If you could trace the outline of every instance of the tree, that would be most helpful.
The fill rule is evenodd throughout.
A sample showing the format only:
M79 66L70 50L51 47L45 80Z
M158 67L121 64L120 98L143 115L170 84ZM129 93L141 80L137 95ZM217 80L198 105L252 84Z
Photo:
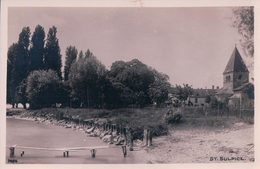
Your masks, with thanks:
M87 59L91 57L94 57L93 53L89 51L91 50L87 49L87 52L85 52L85 59Z
M30 71L39 70L43 69L44 67L44 53L45 35L44 28L42 26L38 25L37 25L34 32L32 36L31 42L32 44L30 50Z
M108 76L107 75L105 79L106 81L107 82L103 83L104 87L104 101L107 108L115 108L126 107L134 103L135 95L135 93L131 89L120 82Z
M84 107L100 107L101 103L101 90L101 84L100 82L105 75L106 71L105 66L92 54L90 55L91 52L85 52L85 57L74 62L71 66L70 72L69 75L69 83L72 90L72 96L73 96L72 100L74 100L78 102Z
M168 96L170 85L169 81L168 83L169 77L165 74L160 73L155 70L153 70L154 76L155 76L155 80L151 85L150 83L149 90L149 96L154 103L158 106L162 105L167 99L168 101Z
M234 27L236 27L237 28L240 35L241 35L241 39L240 41L243 48L247 55L251 56L252 58L254 55L254 7L252 6L248 7L242 7L234 8L233 11L235 18L234 23Z
M208 95L207 94L205 102L209 104L211 101L211 97L212 96Z
M16 80L17 75L16 70L16 62L18 55L18 51L19 47L17 43L15 43L11 45L8 50L7 67L7 103L13 104L12 105L13 109L14 108L15 102L15 94L16 88L18 85L17 81Z
M61 82L56 72L52 70L46 70L48 71L42 70L37 70L39 71L35 71L31 72L27 79L27 86L26 91L30 105L30 109L35 109L45 107L50 107L56 103L59 98L58 99L59 93L59 87Z
M28 50L30 43L30 33L31 35L30 30L30 28L28 27L24 27L19 35L18 43L23 49L28 51Z
M15 64L17 76L16 79L19 84L23 79L25 79L26 78L29 72L29 53L30 35L30 28L28 27L24 27L19 35L18 46L18 55L16 59L14 60L16 60Z
M79 53L79 57L77 58L82 59L83 58L83 54L82 49Z
M170 87L170 83L168 82L169 78L167 75L160 73L154 69L150 68L146 65L136 59L134 59L128 62L121 61L117 61L113 63L109 72L109 78L112 79L112 84L116 90L119 94L116 95L120 97L118 104L119 103L122 105L126 106L130 104L134 104L135 106L139 106L141 107L153 103L151 102L156 102L158 106L164 103L168 98L168 92Z
M76 60L78 53L77 48L76 50L75 46L69 46L68 48L67 46L66 53L66 57L64 69L64 79L65 81L68 80L68 76L69 74L70 68L73 62Z
M24 99L20 100L19 98L25 98L25 96L20 97L16 97L18 96L18 87L23 80L26 79L29 72L29 50L28 50L30 42L30 28L28 27L24 27L19 35L19 37L18 42L11 45L8 50L7 72L7 102L11 103L14 108L15 102L17 107L19 102L23 102L23 106L26 108L26 106L24 102Z
M22 104L24 109L28 108L26 106L27 101L26 88L27 87L26 83L26 79L25 79L20 83L19 84L16 89L16 96L15 94L16 101L17 103L21 103Z
M192 86L191 86L187 84L183 84L183 86L180 85L176 85L176 94L178 99L182 101L186 101L189 95L190 96L193 92Z
M60 79L62 78L61 69L62 64L61 63L61 56L60 51L59 42L56 36L57 32L57 30L55 26L54 26L49 29L49 30L46 42L45 53L45 68L47 69L51 69L55 71Z

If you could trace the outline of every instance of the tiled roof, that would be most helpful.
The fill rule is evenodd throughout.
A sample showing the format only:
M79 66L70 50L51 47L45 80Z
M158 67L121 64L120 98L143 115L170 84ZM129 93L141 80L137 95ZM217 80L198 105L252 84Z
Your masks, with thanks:
M253 84L249 82L250 83L245 83L238 87L232 90L236 91L240 91L248 87L250 87L255 86Z
M217 89L193 89L193 95L192 93L191 97L200 97L201 98L206 97L212 95L214 95L217 91Z
M248 70L239 52L235 46L235 49L234 49L232 54L230 58L223 74L231 72L248 72Z
M233 93L232 89L228 88L222 88L215 94L220 95L229 95L233 94Z

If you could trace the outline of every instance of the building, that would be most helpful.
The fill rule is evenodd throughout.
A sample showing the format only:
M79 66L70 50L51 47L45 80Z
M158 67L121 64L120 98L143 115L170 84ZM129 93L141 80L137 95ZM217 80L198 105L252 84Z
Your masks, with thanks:
M254 85L251 83L249 83L249 72L237 48L235 47L223 73L223 88L220 89L216 94L217 97L219 101L226 102L231 106L231 105L236 107L237 106L241 107L242 106L252 106L254 101L254 97L251 96L254 92Z
M209 104L210 101L212 96L214 96L217 92L219 88L214 88L214 86L212 86L212 89L193 89L193 94L188 97L187 99L187 103L188 105L197 106L204 106L208 104Z
M246 83L235 89L234 90L234 94L230 97L229 98L229 102L228 102L230 107L244 109L250 109L254 108L254 85L251 83Z

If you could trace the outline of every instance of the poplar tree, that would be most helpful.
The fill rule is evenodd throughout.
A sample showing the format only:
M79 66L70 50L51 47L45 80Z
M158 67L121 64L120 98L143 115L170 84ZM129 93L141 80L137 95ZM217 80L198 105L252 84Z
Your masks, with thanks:
M64 70L64 80L67 81L68 79L69 71L70 73L70 68L73 62L76 60L78 53L77 48L76 50L75 46L71 46L67 47L65 54L66 53L65 63Z
M57 34L57 28L54 26L50 28L47 37L45 51L45 67L47 70L50 69L54 70L57 74L60 79L62 79L61 69L62 65L61 60L61 56L60 52L59 41L56 36Z
M31 41L32 45L30 49L30 71L32 71L42 69L44 68L44 46L45 34L43 26L37 25L33 34L32 37Z
M13 107L19 103L23 104L24 108L26 108L26 96L23 89L25 88L24 84L24 80L26 79L29 72L29 55L30 33L30 28L28 27L24 27L19 35L19 37L18 42L11 45L8 50L7 71L7 102L12 104Z

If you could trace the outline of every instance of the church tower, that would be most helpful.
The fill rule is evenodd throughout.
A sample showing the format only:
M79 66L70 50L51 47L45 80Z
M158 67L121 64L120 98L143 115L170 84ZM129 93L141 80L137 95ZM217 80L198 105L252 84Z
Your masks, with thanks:
M239 52L236 47L235 47L226 67L223 73L223 88L232 93L234 89L241 86L242 84L250 82L249 81L249 72Z

